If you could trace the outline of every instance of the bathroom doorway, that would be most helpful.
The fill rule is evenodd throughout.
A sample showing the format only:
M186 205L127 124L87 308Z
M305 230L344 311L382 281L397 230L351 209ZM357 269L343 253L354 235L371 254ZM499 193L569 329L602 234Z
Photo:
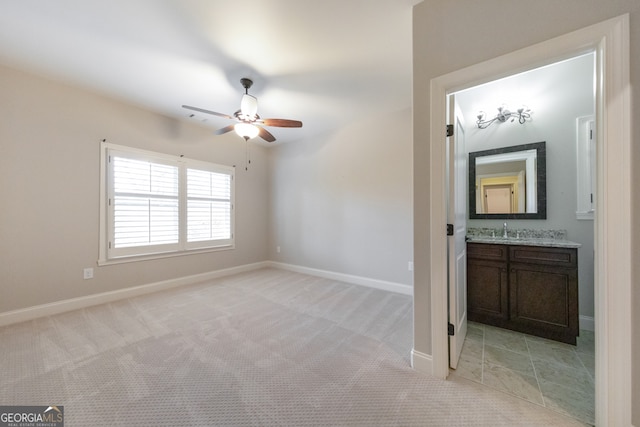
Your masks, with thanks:
M596 240L595 269L595 329L598 336L596 343L596 423L604 425L628 424L631 414L631 381L628 373L631 368L631 312L628 303L631 296L631 260L629 228L631 224L630 191L630 130L629 47L628 14L483 63L430 80L431 122L446 124L445 100L447 95L479 83L573 57L589 50L596 52L598 64L597 105L596 120L598 149L597 180L598 194L607 195L596 200L595 219ZM430 193L430 267L432 330L432 374L442 378L448 376L446 265L446 253L436 250L445 246L445 239L440 230L444 230L446 222L445 212L437 206L445 199L445 186L432 185ZM445 135L438 131L443 128L432 124L430 136L430 182L443 182L445 158L444 147ZM597 127L598 123L607 123L606 127Z
M523 185L535 177L526 176L524 164L504 159L498 164L476 166L477 187L465 190L470 196L464 198L469 204L473 199L483 206L475 212L507 214L511 219L475 219L469 216L467 207L466 225L471 235L501 236L506 222L511 235L564 235L565 239L582 245L578 248L580 333L575 346L470 321L458 365L452 365L451 375L471 380L565 414L591 424L595 424L594 256L594 221L579 215L578 184L578 162L581 146L577 141L577 124L580 118L595 115L595 53L586 54L453 93L456 106L463 116L466 157L472 152L508 148L545 140L546 159L545 167L533 173L546 184L547 215L545 219L517 219L518 206L519 178ZM528 111L529 117L519 120L515 115L505 121L497 120L490 124L477 124L481 117L486 121L494 115L517 110ZM446 176L468 176L468 170ZM463 167L467 162L455 162L456 167ZM522 197L522 208L527 201Z

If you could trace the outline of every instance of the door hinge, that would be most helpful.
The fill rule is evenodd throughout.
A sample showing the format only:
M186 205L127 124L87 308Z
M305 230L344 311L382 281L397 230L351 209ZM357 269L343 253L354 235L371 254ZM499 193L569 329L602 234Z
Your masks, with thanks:
M447 224L447 235L450 236L454 235L454 228L453 224Z
M454 336L455 334L455 328L453 324L449 323L448 324L448 335L450 336Z
M446 136L449 137L454 135L454 126L453 124L449 124L447 125L446 126Z

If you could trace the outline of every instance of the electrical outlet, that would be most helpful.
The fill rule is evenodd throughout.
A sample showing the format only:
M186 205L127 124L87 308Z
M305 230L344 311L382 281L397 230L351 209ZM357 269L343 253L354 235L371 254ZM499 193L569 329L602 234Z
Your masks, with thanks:
M408 271L413 271L414 267L414 263L411 261L409 261L408 264Z
M280 254L281 250L280 245L279 247L278 245L276 249L278 254L279 252Z
M94 272L93 268L85 268L83 271L83 277L85 280L88 279L92 279L94 276Z

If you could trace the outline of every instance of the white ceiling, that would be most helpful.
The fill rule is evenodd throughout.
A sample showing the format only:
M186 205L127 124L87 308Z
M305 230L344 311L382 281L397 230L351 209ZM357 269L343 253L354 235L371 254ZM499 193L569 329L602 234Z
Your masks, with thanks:
M22 0L3 2L0 6L0 63L87 88L166 115L190 120L206 121L205 125L217 128L231 124L230 120L199 114L191 119L186 118L191 112L180 107L185 104L229 114L238 109L243 89L239 82L242 76L255 80L250 92L259 98L259 114L264 118L284 118L304 121L303 129L268 128L281 143L330 131L362 116L379 115L411 107L412 44L411 39L411 9L419 0L237 0Z

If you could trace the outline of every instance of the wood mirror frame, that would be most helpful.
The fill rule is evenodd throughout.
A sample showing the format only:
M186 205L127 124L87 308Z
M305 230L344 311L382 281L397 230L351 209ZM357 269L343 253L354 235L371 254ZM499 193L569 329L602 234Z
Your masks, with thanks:
M546 153L545 142L540 142L487 150L469 153L469 184L468 188L469 194L468 204L469 214L469 219L546 219L547 212L546 197ZM476 213L476 158L490 156L507 153L515 153L521 151L534 150L536 150L535 168L536 174L536 212L514 213Z

